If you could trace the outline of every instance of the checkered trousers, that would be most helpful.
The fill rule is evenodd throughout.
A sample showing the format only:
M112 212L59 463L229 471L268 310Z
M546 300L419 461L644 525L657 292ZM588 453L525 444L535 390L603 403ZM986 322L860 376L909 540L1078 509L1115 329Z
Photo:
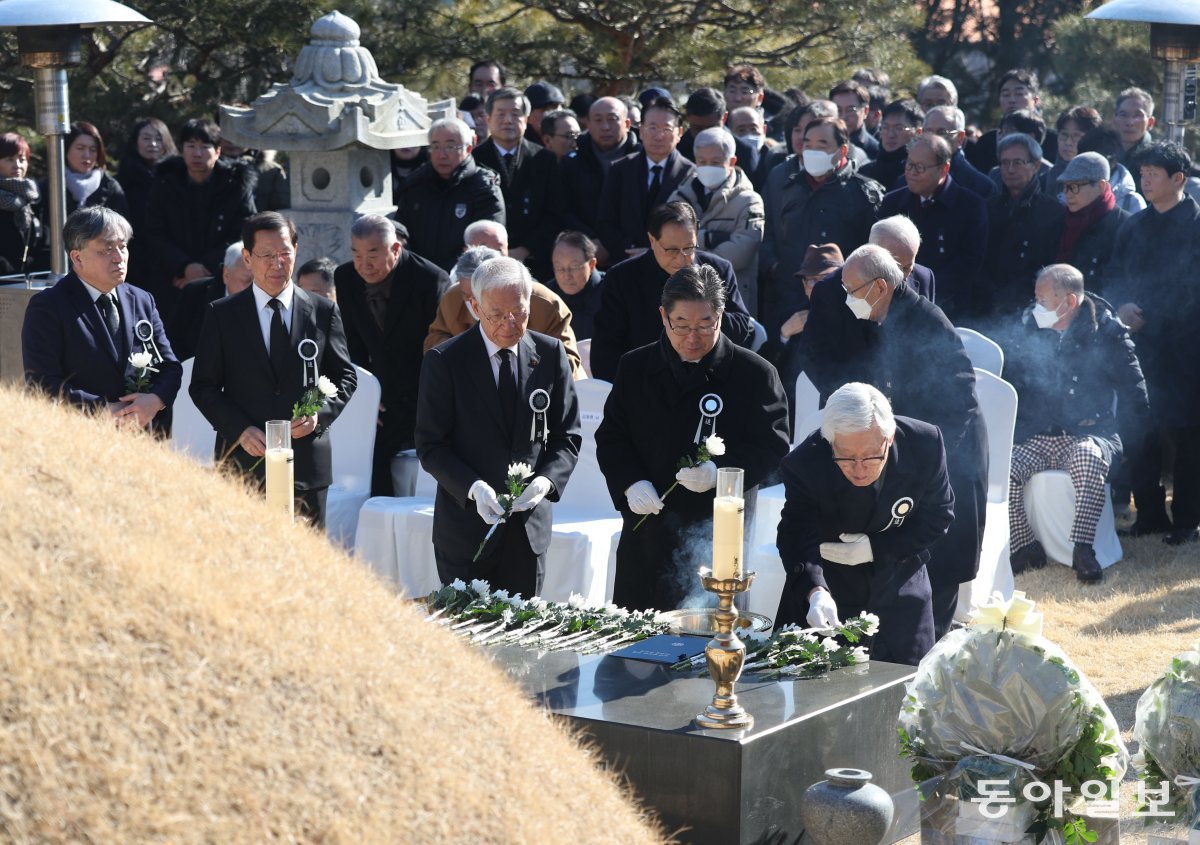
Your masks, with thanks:
M1109 465L1102 450L1091 437L1067 435L1037 435L1014 446L1011 463L1009 498L1010 542L1012 551L1017 551L1034 542L1035 538L1027 519L1023 497L1024 485L1036 473L1050 469L1067 470L1075 492L1075 511L1069 540L1073 543L1093 544L1097 524L1104 506L1104 487Z

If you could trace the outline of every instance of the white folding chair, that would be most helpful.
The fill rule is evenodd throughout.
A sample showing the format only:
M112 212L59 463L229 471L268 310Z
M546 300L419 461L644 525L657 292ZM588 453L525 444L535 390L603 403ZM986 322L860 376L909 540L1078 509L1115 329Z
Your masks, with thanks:
M960 337L973 367L984 370L996 376L1001 376L1004 362L1004 356L1002 348L994 341L977 331L969 328L959 327L956 330Z
M216 438L215 430L194 404L188 391L193 372L194 358L188 358L182 362L182 379L180 388L172 408L171 446L176 450L191 457L202 465L212 465Z
M356 365L357 388L328 431L331 442L333 482L328 490L326 506L326 532L331 542L353 548L359 513L370 494L374 445L381 392L380 382L372 373Z
M593 378L590 362L590 354L592 342L591 338L576 340L576 346L581 358L582 366L588 378Z
M802 372L797 379L795 395L794 419L799 422L820 411L820 393L806 373ZM792 437L792 447L796 446L813 430L820 425L818 420L817 426L801 435L799 425L797 425Z
M961 586L956 618L963 621L968 619L972 610L978 607L996 591L1008 598L1013 592L1013 579L1009 559L1008 483L1017 408L1017 394L1012 385L992 373L976 367L976 394L987 428L989 464L985 530L983 535L979 570L975 579Z
M1075 491L1068 473L1062 470L1048 470L1035 474L1026 484L1024 490L1025 511L1032 531L1045 550L1047 558L1069 566L1073 556L1073 544L1069 538L1075 510ZM1109 484L1104 484L1104 505L1097 525L1093 546L1097 560L1102 568L1108 568L1123 558L1123 551L1116 529Z

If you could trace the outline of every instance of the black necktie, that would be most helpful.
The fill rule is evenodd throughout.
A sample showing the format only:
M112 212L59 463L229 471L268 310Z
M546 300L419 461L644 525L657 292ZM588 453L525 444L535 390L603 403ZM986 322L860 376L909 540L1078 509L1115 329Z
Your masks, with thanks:
M270 327L270 360L277 382L281 381L286 370L287 364L287 353L290 342L289 332L283 324L282 304L278 299L272 298L268 304L273 311Z
M122 344L121 344L120 321L119 312L114 301L115 294L108 292L100 295L96 302L116 349L120 352Z
M517 393L516 384L512 364L513 351L509 349L502 349L499 351L500 359L498 386L498 391L504 422L507 430L511 435L515 413Z
M501 159L502 165L506 176L512 177L513 166L515 158L515 154L502 154Z
M657 197L662 187L662 181L663 165L655 165L651 167L651 181L647 193L647 205L646 209L647 213L655 206Z

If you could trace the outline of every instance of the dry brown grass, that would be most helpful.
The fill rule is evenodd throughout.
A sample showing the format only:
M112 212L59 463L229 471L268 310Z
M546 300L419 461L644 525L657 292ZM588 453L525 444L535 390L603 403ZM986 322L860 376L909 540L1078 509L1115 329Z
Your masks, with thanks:
M359 566L314 534L285 522L239 488L146 439L2 388L0 403L6 410L6 446L0 458L0 700L0 841L17 843L502 842L658 842L663 838L567 735L477 653L427 623Z

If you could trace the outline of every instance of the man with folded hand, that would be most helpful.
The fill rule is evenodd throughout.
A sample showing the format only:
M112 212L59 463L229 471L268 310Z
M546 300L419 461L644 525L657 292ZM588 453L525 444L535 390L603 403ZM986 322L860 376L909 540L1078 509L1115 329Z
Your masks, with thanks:
M880 629L870 646L870 658L915 666L935 642L930 583L926 569L930 546L944 534L954 518L954 500L941 433L936 426L893 414L885 395L868 384L851 382L834 391L825 405L821 426L784 459L781 467L786 495L776 543L788 575L776 624L806 624L821 631L839 628L842 620L867 610L880 618Z

